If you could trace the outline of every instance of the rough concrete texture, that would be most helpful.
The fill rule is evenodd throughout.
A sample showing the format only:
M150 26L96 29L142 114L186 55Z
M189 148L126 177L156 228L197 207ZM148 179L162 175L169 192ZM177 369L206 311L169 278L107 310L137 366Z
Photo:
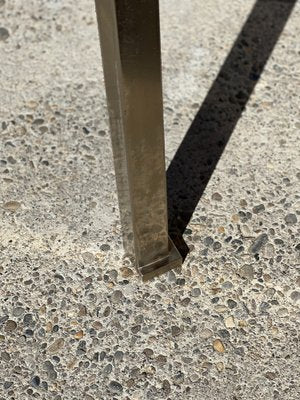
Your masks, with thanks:
M299 321L300 317L299 236L300 205L299 188L299 101L300 5L298 1L281 34L291 1L215 0L161 0L161 17L167 159L168 165L188 130L189 139L169 169L170 202L190 250L182 269L143 284L123 256L96 21L93 0L0 0L0 151L0 250L0 300L0 399L95 399L208 399L241 400L268 399L293 400L299 398ZM232 52L232 47L256 2L253 16ZM193 129L188 127L198 112ZM272 40L276 45L271 55Z

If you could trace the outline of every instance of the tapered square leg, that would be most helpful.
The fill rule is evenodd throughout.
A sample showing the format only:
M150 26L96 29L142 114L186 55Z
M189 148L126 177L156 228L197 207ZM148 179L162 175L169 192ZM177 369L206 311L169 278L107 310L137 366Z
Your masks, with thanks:
M136 266L145 281L172 268L180 266L182 261L180 255L168 236L166 183L164 141L161 66L159 15L159 7L158 0L95 0L98 22L111 133L113 151L124 244L126 251L134 255Z

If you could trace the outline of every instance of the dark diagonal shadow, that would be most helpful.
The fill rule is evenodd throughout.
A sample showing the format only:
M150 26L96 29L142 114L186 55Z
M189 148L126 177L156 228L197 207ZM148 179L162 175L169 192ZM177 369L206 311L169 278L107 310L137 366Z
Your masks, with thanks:
M258 81L266 63L288 19L296 0L257 0L251 12L220 71L177 151L167 171L169 223L170 235L184 257L187 255L188 250L183 240L182 235L189 222L232 133Z

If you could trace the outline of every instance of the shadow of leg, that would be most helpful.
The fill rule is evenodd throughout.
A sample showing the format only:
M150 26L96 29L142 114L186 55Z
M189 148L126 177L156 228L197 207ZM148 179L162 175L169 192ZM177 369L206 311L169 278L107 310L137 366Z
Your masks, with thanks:
M288 19L296 0L257 0L249 16L196 116L177 151L167 171L168 196L169 230L172 239L185 259L188 249L183 239L182 235L191 218L196 207L242 113L272 51Z

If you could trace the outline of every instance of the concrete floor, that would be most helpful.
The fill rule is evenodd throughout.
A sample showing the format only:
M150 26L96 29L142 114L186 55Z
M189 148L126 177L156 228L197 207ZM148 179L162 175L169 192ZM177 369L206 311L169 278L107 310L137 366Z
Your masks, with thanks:
M181 271L172 272L147 284L142 283L123 256L96 21L93 0L0 0L0 206L0 399L49 399L53 400L150 399L294 400L299 398L300 245L299 240L300 200L299 102L300 6L298 1L288 19L293 1L274 0L236 1L161 0L161 15L166 138L170 205L176 228L182 231L190 250Z

